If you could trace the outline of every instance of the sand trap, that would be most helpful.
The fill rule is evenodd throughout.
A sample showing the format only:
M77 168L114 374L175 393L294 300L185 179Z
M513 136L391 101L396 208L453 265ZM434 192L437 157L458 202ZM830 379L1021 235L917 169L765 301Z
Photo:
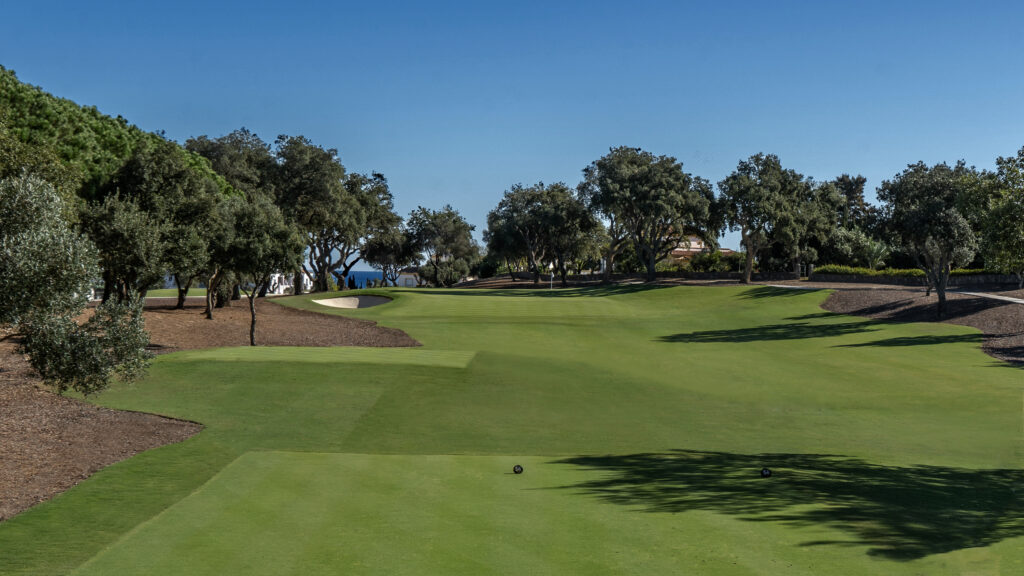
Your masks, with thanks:
M392 299L376 296L354 296L352 297L346 297L318 300L313 300L313 302L329 307L351 309L372 307L390 302Z

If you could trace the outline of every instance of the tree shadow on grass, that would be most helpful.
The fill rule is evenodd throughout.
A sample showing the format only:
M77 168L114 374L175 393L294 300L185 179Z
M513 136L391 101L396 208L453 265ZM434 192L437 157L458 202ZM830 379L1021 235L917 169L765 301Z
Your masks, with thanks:
M836 347L846 348L869 347L896 347L909 346L932 345L952 343L982 343L984 339L983 334L962 334L960 335L934 335L910 337L898 337L866 342L851 344L836 345Z
M663 342L678 343L723 343L727 342L738 343L760 341L787 340L832 337L858 333L876 331L871 322L858 321L842 323L822 324L813 324L806 322L796 322L785 324L777 324L738 329L701 331L663 336L656 340Z
M557 461L601 473L601 478L563 487L616 504L638 507L645 511L677 513L701 509L738 516L747 521L776 523L793 526L824 526L849 534L850 540L804 542L802 546L869 546L868 555L903 561L974 547L986 546L1024 534L1024 488L1024 471L1003 469L981 470L932 466L899 467L878 465L854 458L811 454L743 454L678 450L665 453L576 457ZM760 477L762 466L773 471L771 478Z
M744 299L756 299L780 297L788 297L797 296L820 291L820 289L804 288L782 288L770 286L759 286L743 292L738 297Z
M824 318L830 318L839 316L840 315L832 312L821 312L819 313L811 313L797 316L787 317L786 316L785 320L808 320Z

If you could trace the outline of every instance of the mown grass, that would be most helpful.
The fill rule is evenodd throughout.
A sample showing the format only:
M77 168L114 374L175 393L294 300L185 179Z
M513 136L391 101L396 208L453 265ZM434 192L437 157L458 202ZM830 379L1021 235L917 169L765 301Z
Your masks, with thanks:
M547 291L385 290L394 302L363 310L336 310L313 303L310 295L278 301L302 308L369 319L405 330L425 346L407 350L228 349L173 354L157 359L146 382L114 388L97 399L107 405L202 421L206 430L189 442L152 451L107 469L73 490L0 526L0 573L171 573L494 573L520 569L528 573L948 573L1005 571L1024 561L1024 498L1015 496L1021 478L1022 373L981 353L977 331L950 325L888 323L823 313L818 306L825 293L770 289L636 286ZM528 469L521 477L507 473L517 461ZM761 466L774 468L772 479L760 479Z

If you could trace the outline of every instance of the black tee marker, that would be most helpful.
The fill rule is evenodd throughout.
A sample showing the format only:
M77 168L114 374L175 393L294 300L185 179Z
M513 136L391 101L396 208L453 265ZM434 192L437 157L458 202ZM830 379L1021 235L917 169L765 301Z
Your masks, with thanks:
M762 468L760 472L762 478L767 478L771 477L772 473L771 469L766 468Z
M524 470L522 466L517 464L513 468L513 472L516 474L521 474Z

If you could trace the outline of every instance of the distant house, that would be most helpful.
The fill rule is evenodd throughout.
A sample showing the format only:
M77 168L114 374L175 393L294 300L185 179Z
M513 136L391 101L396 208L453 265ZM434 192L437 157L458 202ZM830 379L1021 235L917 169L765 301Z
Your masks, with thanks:
M695 255L712 250L704 242L703 240L696 236L689 236L685 241L680 243L669 255L679 263L688 261ZM735 251L727 248L719 248L719 251L724 255L730 254Z
M268 294L279 295L293 293L294 273L282 274L284 273L277 273L272 275L268 290ZM303 271L302 275L303 291L305 292L312 289L313 283L311 276L307 272Z
M410 266L400 270L396 285L400 287L417 287L422 283L418 271L418 267Z

